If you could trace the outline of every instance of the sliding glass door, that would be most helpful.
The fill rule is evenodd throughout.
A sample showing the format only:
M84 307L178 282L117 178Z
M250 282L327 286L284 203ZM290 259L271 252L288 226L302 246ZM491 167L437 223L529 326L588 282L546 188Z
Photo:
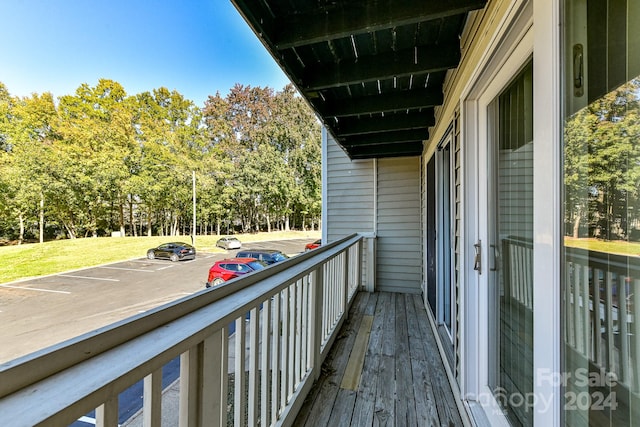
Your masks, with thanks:
M566 0L565 5L565 116L563 142L564 158L564 273L562 278L564 374L561 383L564 388L564 426L640 426L640 29L640 0Z
M489 386L512 426L533 426L532 408L520 401L533 393L533 149L533 91L532 64L529 63L488 107L488 128L490 132L487 149L488 205L488 292Z

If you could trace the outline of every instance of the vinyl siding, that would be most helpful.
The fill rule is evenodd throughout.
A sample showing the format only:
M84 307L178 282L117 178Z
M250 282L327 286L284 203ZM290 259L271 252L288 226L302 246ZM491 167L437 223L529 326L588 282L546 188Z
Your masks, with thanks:
M377 161L377 242L376 289L381 291L421 293L422 271L422 250L421 237L422 233L420 216L421 208L420 185L420 158L401 158L399 159L385 159Z
M376 289L381 291L421 293L422 269L420 171L420 158L415 158L351 161L329 134L325 132L325 161L323 182L325 186L325 215L323 219L324 235L328 243L353 233L376 233L376 263L375 267Z
M326 165L324 182L326 186L326 196L324 202L326 206L326 218L323 218L327 241L332 242L355 232L370 233L375 231L374 162L373 160L359 161L351 161L341 148L335 142L329 133L325 132L326 138Z

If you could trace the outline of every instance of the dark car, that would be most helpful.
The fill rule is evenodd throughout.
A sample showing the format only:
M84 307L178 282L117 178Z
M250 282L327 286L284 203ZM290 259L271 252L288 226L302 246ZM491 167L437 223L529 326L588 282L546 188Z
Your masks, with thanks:
M219 247L227 250L232 249L237 249L241 248L241 242L235 237L221 237L216 243L216 247Z
M244 257L249 258L254 258L259 260L263 262L268 265L283 261L290 257L278 250L262 249L248 249L237 252L236 256L240 258Z
M305 251L309 251L315 249L320 246L321 246L321 239L319 239L315 241L314 242L306 244L305 247Z
M171 242L162 244L155 248L149 249L147 252L147 259L153 259L160 258L169 259L174 262L182 260L195 259L196 255L196 250L192 245L181 242Z
M260 261L254 258L233 258L216 261L209 271L208 278L206 285L207 288L218 285L228 280L265 268L267 266Z

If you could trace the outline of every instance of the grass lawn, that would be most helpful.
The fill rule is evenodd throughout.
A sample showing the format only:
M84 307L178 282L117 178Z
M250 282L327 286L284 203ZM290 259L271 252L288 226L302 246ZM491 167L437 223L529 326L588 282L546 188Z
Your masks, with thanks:
M620 240L610 241L605 241L593 238L580 238L576 239L571 237L565 237L564 241L566 246L601 252L636 256L640 255L640 243L636 242L628 242Z
M52 274L119 261L146 256L146 250L162 243L176 241L191 242L190 236L155 236L153 237L119 237L85 238L70 240L61 240L39 243L0 247L0 284L27 278ZM292 231L288 232L258 233L235 236L243 243L260 241L305 238L315 239L320 238L320 231L314 231L304 232ZM196 247L198 252L225 252L215 247L215 243L221 236L196 236Z

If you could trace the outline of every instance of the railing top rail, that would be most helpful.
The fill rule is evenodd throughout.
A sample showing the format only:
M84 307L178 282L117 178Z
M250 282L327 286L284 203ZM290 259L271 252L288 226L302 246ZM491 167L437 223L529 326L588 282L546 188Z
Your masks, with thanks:
M573 262L598 268L608 271L616 272L625 275L629 275L633 277L640 278L640 257L638 256L617 254L572 247L565 247L565 251L567 260Z
M64 342L0 365L0 397L6 396L44 379L89 360L151 333L164 326L210 306L222 307L217 303L223 304L222 314L210 319L209 325L218 324L215 322L229 320L254 304L256 300L265 299L281 290L289 283L313 271L317 266L338 255L347 248L364 238L360 235L354 234L340 240L274 265L252 274L180 299L144 313L96 330Z

